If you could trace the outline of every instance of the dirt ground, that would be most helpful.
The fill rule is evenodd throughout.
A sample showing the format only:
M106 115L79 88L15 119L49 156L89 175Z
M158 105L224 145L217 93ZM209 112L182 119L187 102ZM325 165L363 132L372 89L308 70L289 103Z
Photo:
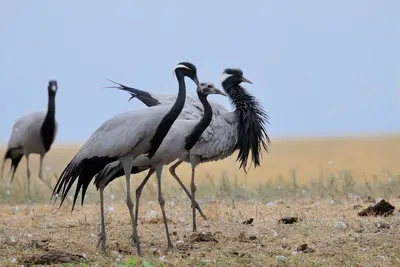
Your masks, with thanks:
M212 202L200 204L208 218L208 225L198 216L198 234L193 235L191 231L191 214L189 203L166 203L172 241L175 247L173 251L166 251L166 237L157 202L142 202L139 217L139 232L145 259L158 267L161 261L167 266L400 266L400 237L399 224L400 213L397 209L400 203L400 199L389 199L396 209L390 217L360 217L356 213L372 204L363 202L341 203L318 202L314 203L277 201L266 205L261 204ZM63 266L116 266L132 258L137 258L135 249L130 244L130 221L126 206L122 203L107 206L106 222L107 240L107 256L102 256L96 246L99 229L99 212L98 205L89 205L79 206L71 213L70 206L66 205L58 210L58 206L46 205L12 206L6 205L0 206L0 266L29 266L33 255L37 258L46 253L60 251L75 254L75 262ZM298 221L291 224L285 224L277 220L287 216L298 216ZM243 220L254 219L251 224L243 224Z

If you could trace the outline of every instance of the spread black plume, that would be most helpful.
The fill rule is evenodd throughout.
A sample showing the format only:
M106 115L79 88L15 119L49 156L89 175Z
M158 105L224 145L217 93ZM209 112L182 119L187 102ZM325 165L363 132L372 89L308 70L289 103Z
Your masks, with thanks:
M238 135L238 141L234 149L239 151L237 159L240 163L240 167L246 172L246 169L250 152L254 167L260 166L260 163L262 155L262 148L268 151L268 144L271 142L266 130L266 124L269 124L269 118L261 105L255 97L248 93L246 89L239 85L235 85L225 89L227 92L233 104L236 108L236 112L238 121L237 129Z
M111 82L119 86L110 86L105 88L114 88L125 91L129 92L131 95L130 101L133 98L137 98L147 106L149 106L147 107L159 105L160 103L157 99L153 98L149 92L138 89L131 87L126 86L108 79Z

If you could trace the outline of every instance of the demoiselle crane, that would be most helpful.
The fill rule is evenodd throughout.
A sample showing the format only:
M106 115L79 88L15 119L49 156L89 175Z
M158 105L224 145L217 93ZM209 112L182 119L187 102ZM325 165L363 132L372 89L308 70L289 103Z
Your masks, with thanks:
M205 111L201 118L191 120L178 118L174 123L153 158L149 159L144 155L140 155L134 160L133 165L138 168L150 168L149 172L144 180L147 181L155 171L157 177L158 185L158 199L162 213L166 232L168 249L173 248L168 229L167 220L164 207L165 203L161 189L161 179L163 166L169 164L180 157L184 153L192 148L198 140L203 132L211 122L213 114L211 106L207 100L207 96L211 94L218 94L228 96L223 92L213 86L201 84L197 91L198 97ZM102 214L104 214L103 193L105 186L114 179L123 175L123 169L121 164L117 161L107 165L95 178L95 185L99 188ZM144 184L137 189L136 194L135 224L137 228L137 224L139 205L139 200ZM104 218L102 218L102 231L99 242L102 239L102 251L105 251L105 244L106 236L105 231ZM137 238L133 236L134 240Z
M77 188L72 207L73 211L76 201L78 192L82 187L82 199L81 203L83 206L84 195L90 182L96 174L100 172L106 165L116 160L122 163L126 180L127 197L126 201L131 219L132 227L132 236L137 236L134 221L133 204L130 192L130 175L134 159L140 155L148 153L147 157L152 158L162 142L170 128L181 112L185 102L186 94L186 87L184 78L189 76L199 88L200 85L198 80L196 67L192 63L186 62L179 62L175 68L175 74L177 78L179 86L178 96L173 104L164 105L149 107L139 110L134 110L118 114L106 121L94 132L77 153L61 174L55 187L54 188L52 198L56 197L61 193L61 207L69 190L78 177ZM142 255L139 242L137 238L137 252L140 257Z
M4 156L1 171L1 178L3 178L4 168L5 163L9 158L11 161L11 166L10 171L12 170L11 182L12 182L17 168L23 156L26 158L26 174L28 182L28 197L31 201L31 190L30 181L31 173L29 163L29 154L40 154L39 177L52 191L52 187L44 180L42 171L43 161L46 154L50 149L55 139L57 132L58 124L55 118L55 101L56 93L58 88L57 81L51 80L48 84L48 107L47 111L37 111L24 115L17 120L13 126L11 135L8 144L6 152Z
M192 200L196 204L193 194L196 190L194 179L195 169L198 164L208 162L221 160L231 155L236 151L238 151L237 161L240 161L240 168L246 172L249 155L255 167L260 166L260 159L262 155L262 148L268 152L268 146L270 139L266 130L266 126L269 122L269 118L256 98L240 85L242 82L253 83L244 77L242 69L234 68L228 68L223 71L220 82L236 110L229 112L222 106L215 103L211 103L212 108L214 115L209 127L205 130L199 140L190 151L189 154L182 155L179 160L169 168L170 173L178 182ZM119 85L118 89L129 92L133 98L137 98L147 106L151 106L164 105L176 99L176 95L159 95L120 84L115 83ZM202 116L203 110L198 100L187 95L186 104L180 116L181 117L198 117ZM188 191L176 173L176 168L183 162L190 162L192 169L191 185L192 197ZM195 208L192 202L193 224L193 231L196 231ZM136 173L144 170L133 167L131 172ZM140 186L144 186L145 179Z

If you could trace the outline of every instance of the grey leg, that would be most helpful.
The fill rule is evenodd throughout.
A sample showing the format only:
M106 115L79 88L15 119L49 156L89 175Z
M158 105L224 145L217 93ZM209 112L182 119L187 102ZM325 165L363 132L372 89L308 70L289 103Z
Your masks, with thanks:
M176 168L183 162L179 160L169 168L170 174L174 177L185 192L188 196L191 200L193 198L185 186L177 175L176 172ZM195 206L196 208L199 212L205 221L206 220L207 220L206 216L205 216L200 207L198 203L196 202L195 201Z
M28 183L27 182L28 192L28 199L31 200L31 189L30 180L31 174L29 164L29 155L25 155L26 159L26 172Z
M135 223L135 216L133 212L133 203L131 198L130 185L130 174L133 164L133 158L130 154L126 156L120 157L120 161L123 167L126 178L127 194L127 199L126 201L131 219L132 229L132 237L136 237L137 253L139 257L142 257L142 254L140 246L139 238L137 234L137 231Z
M40 159L39 172L39 179L42 180L42 181L50 190L54 190L53 189L49 183L44 180L42 170L44 155L40 155Z
M99 236L98 242L96 247L98 248L101 242L102 246L101 251L103 255L105 254L106 240L105 224L104 205L104 189L109 179L118 171L123 167L116 167L120 164L118 162L113 171L109 172L99 183L100 198L101 216L101 232ZM104 168L103 171L105 171Z
M1 170L0 180L4 179L3 178L4 168L5 160L3 159Z
M161 178L163 165L159 165L154 169L156 169L156 173L158 182L158 198L159 202L163 217L164 224L166 232L167 238L168 249L172 249L173 247L172 243L170 239L166 215L164 207L165 203L165 201L162 195L161 184Z
M138 222L139 202L142 191L145 185L153 173L155 172L154 169L150 169L147 175L140 185L139 186L136 191L136 200L135 215L136 213L135 220L135 224L137 228ZM136 243L136 236L133 236L133 242Z
M195 196L196 188L194 180L195 176L195 166L196 165L192 164L192 170L191 183L190 188L191 186L192 200L192 210L193 228L193 232L195 232L197 231L196 226L196 219Z
M105 254L106 242L105 222L104 217L104 188L102 187L100 187L100 199L101 217L101 233L99 236L98 242L96 247L98 248L101 241L101 251L103 255Z

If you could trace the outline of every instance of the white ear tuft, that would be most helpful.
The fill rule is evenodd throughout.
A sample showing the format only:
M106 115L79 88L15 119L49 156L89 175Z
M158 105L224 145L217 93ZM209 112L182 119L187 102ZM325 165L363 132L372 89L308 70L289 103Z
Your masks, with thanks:
M223 73L221 76L221 84L225 81L230 77L234 75L232 74Z
M175 69L175 70L179 68L185 68L190 70L191 69L187 66L182 64L178 64Z

